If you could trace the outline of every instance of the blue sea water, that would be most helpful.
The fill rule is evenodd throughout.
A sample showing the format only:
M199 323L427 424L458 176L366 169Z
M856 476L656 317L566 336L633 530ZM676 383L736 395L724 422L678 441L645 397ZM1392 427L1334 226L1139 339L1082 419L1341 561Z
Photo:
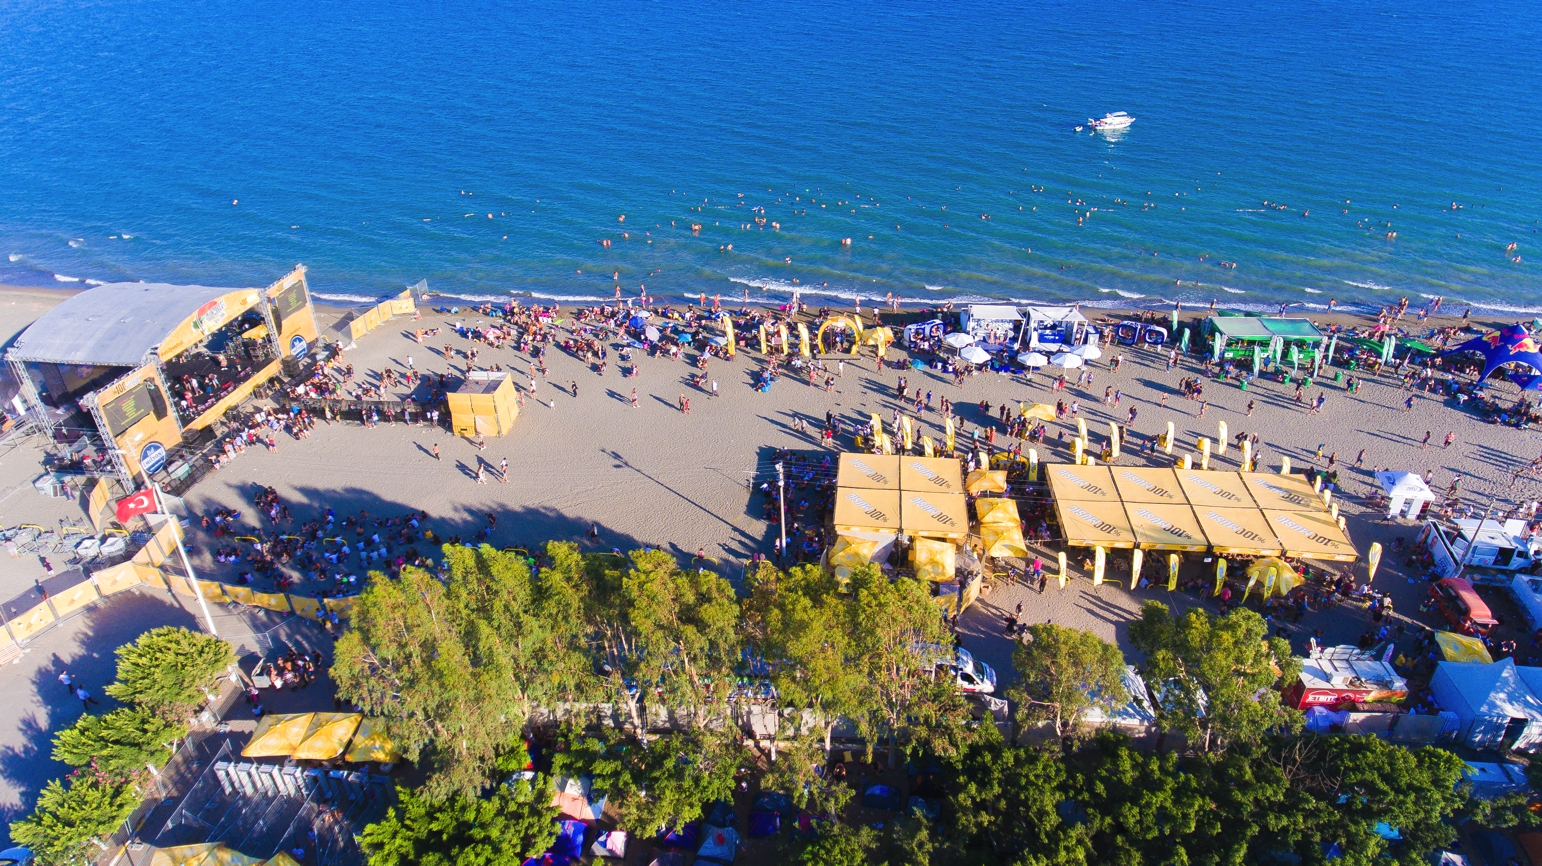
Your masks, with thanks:
M781 298L792 287L842 298L1077 300L1165 305L1175 299L1245 308L1388 303L1430 295L1512 313L1542 311L1542 166L1531 123L1541 94L1542 3L1059 0L1025 3L775 3L273 3L0 0L0 283L135 280L259 286L304 262L320 298L375 298L426 278L433 289L466 297L612 298L617 284L628 294ZM1139 118L1117 139L1072 128L1114 109Z

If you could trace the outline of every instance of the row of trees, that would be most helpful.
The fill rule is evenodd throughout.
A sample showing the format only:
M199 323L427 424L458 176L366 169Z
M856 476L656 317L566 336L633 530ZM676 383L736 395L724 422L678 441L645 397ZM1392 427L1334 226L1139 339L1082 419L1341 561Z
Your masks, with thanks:
M71 726L56 734L52 757L74 768L63 780L53 780L41 791L32 813L10 826L11 839L31 849L41 864L89 863L99 849L95 841L113 833L139 804L148 777L169 761L177 742L187 735L191 718L234 657L232 647L216 638L173 626L147 631L134 642L117 648L117 679L104 691L125 705L101 715L84 714Z

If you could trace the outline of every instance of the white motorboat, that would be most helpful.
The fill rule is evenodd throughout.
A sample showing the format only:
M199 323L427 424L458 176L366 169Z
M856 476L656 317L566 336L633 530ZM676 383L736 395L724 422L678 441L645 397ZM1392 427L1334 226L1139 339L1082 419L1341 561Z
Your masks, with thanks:
M1123 111L1118 111L1106 114L1102 119L1089 119L1086 125L1095 130L1116 130L1128 128L1136 119Z

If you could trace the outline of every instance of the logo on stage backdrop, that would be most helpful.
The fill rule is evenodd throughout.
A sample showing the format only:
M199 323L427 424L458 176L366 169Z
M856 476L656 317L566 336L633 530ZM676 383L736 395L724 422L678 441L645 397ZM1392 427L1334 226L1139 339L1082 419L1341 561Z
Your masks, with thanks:
M139 459L142 469L147 473L156 473L165 467L167 460L167 450L163 445L157 442L151 442L142 449Z
M192 329L200 333L208 335L225 323L226 315L226 305L223 297L209 301L197 309L191 323Z
M296 335L292 337L290 344L290 352L292 357L297 360L302 359L307 355L309 350L308 343L302 335Z

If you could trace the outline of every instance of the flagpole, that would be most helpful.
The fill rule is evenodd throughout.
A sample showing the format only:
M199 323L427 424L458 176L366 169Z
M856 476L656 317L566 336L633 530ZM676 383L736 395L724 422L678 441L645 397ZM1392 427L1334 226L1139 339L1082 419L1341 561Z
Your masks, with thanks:
M190 585L197 599L205 621L208 633L212 636L218 637L218 633L199 582L183 545L180 523L174 528L173 537L184 569ZM178 521L177 517L169 512L164 504L160 487L151 481L146 472L144 479L152 493L157 511L171 521Z

